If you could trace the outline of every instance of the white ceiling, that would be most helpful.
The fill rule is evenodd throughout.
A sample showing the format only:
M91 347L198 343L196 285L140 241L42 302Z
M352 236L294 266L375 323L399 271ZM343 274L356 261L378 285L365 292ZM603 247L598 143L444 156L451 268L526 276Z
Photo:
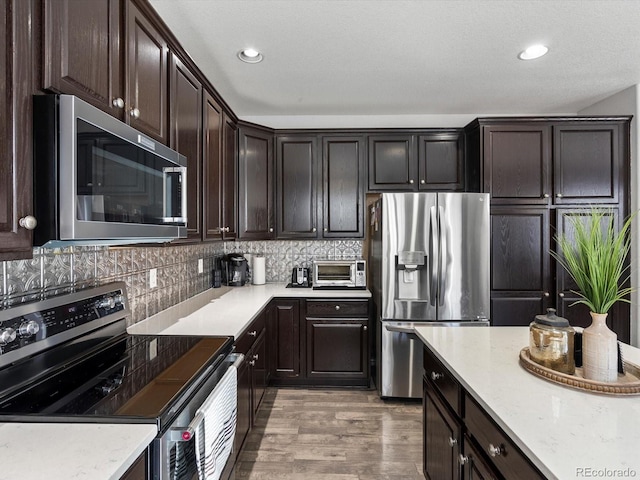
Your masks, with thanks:
M328 118L337 126L335 118L369 118L368 127L379 120L398 116L410 119L450 116L453 122L480 114L492 115L574 113L640 81L640 0L149 0L214 86L239 117L277 127L294 126L291 119ZM525 63L516 54L532 43L545 43L551 50L545 57ZM237 51L251 46L265 55L260 64L246 64L237 59Z

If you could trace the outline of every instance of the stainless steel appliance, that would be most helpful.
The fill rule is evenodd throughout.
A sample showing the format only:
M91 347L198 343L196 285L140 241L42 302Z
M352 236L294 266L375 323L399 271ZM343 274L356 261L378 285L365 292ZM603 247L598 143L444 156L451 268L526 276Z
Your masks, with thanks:
M59 422L152 423L157 425L159 433L149 450L151 476L154 480L192 479L197 471L195 437L202 437L204 410L210 399L224 386L226 395L235 403L237 395L230 380L243 357L232 353L232 337L209 337L133 336L126 333L125 324L129 313L124 283L117 282L106 285L7 309L0 312L0 422ZM228 429L226 435L221 435L221 445L227 445L225 462L226 478L232 473L236 453L231 453L236 415L234 410L226 420Z
M82 100L70 95L36 95L34 99L34 199L37 224L34 231L35 245L56 246L59 242L116 244L143 242L164 242L186 236L186 158Z
M313 262L313 289L341 289L345 288L366 289L366 261L361 259L347 260L317 260Z
M490 302L489 286L490 266L489 194L465 193L384 193L372 207L372 227L370 268L372 272L371 288L377 311L376 351L377 355L376 377L379 394L384 397L422 398L422 345L412 332L415 325L485 326L489 324Z
M298 287L302 288L306 288L311 287L311 280L310 269L305 267L294 267L292 271L292 276L290 286L294 288Z

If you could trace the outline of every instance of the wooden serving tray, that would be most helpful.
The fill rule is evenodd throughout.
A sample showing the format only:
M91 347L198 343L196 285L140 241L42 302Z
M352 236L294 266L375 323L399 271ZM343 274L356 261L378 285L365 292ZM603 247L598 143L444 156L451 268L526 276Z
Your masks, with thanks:
M624 366L625 374L618 374L618 378L616 382L603 382L586 379L583 376L583 370L581 367L577 368L574 375L565 374L551 369L538 364L533 361L530 356L528 347L524 347L520 352L520 363L527 371L548 381L572 388L590 392L617 396L640 395L640 367L630 362L624 362Z

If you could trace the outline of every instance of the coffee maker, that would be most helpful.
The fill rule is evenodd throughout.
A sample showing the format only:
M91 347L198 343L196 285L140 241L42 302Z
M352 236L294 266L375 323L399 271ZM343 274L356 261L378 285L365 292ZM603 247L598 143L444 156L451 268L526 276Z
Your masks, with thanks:
M221 259L222 282L229 286L244 286L248 279L249 269L248 263L245 257L241 254L235 253L224 255Z

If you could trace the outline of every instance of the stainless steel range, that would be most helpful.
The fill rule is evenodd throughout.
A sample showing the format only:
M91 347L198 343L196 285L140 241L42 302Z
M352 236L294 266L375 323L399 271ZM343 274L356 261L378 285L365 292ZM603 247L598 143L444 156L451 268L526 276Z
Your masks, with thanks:
M233 337L135 336L126 334L126 319L130 315L124 282L110 284L11 308L0 312L0 422L44 422L156 423L159 432L149 451L152 477L159 480L197 478L204 468L206 442L204 421L212 414L211 407L225 389L226 405L225 431L216 440L230 446L220 451L213 463L228 474L233 467L235 453L230 453L235 427L237 394L234 370L243 359L242 355L233 354Z

